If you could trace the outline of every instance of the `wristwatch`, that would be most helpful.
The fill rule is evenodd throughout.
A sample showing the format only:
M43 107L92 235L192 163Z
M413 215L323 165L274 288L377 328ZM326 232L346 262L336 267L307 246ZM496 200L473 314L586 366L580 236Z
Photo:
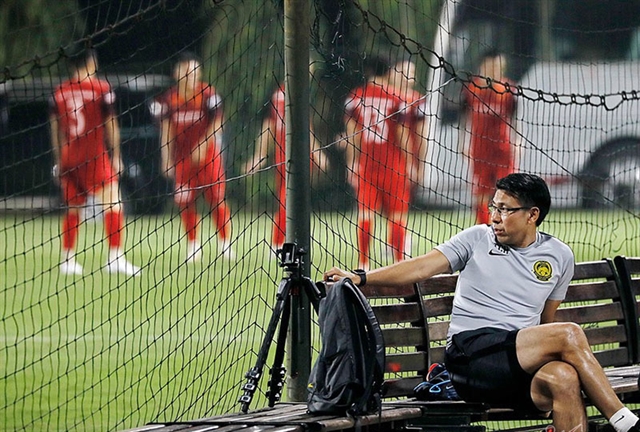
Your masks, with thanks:
M356 270L352 270L352 272L360 277L360 282L357 284L355 284L359 287L361 287L365 285L366 283L366 274L365 270L361 269L354 269Z

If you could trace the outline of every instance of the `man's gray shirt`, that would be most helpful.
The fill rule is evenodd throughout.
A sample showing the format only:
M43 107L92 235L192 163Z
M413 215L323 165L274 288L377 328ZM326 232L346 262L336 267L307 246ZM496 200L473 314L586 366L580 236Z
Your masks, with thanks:
M539 324L542 311L547 300L563 300L574 271L574 255L567 245L551 235L539 232L534 243L525 248L506 247L498 243L492 228L486 225L477 225L461 232L435 248L446 256L453 272L460 271L456 289L448 337L463 331L489 327L511 330L525 328Z

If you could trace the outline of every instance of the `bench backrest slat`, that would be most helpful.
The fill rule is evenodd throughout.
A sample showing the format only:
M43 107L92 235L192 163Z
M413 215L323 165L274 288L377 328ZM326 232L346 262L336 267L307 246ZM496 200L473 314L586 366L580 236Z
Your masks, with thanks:
M414 302L408 302L403 304L383 305L372 305L372 308L380 324L383 325L405 323L418 322L422 318L418 304Z
M603 303L587 305L574 306L570 306L558 309L555 320L563 322L570 321L580 324L588 325L602 322L623 320L624 316L622 310L622 306L619 301L615 303Z
M622 348L618 348L616 349L609 349L602 351L595 351L594 354L597 359L601 365L614 366L623 366L628 365L629 361L628 359L629 355L628 349Z
M426 340L424 332L420 327L399 327L397 328L383 328L382 331L386 347L405 347L409 346L420 347L425 347L428 341Z

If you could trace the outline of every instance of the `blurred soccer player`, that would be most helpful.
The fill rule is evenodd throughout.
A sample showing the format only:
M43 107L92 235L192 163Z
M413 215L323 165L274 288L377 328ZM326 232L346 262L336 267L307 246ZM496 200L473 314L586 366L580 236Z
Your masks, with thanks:
M219 241L219 249L223 256L229 259L233 258L230 240L231 228L230 211L225 201L226 180L220 145L223 119L221 103L221 99L213 87L201 80L202 63L194 54L184 52L180 55L174 67L173 74L176 84L152 104L152 113L161 120L161 148L163 171L167 177L175 180L174 200L180 210L181 217L188 239L187 262L195 262L201 258L201 247L197 234L198 215L196 208L196 199L202 193L210 206Z
M388 80L392 92L403 100L406 106L402 117L408 134L402 138L409 140L409 146L410 154L406 156L411 159L411 163L409 175L412 191L424 182L424 173L427 154L427 131L428 124L426 114L427 99L414 88L416 77L416 64L409 60L401 60L389 69ZM407 233L404 248L404 254L410 257L411 245L410 237ZM389 238L389 242L397 258L403 251L396 248L401 245L395 245Z
M474 78L466 89L466 96L471 133L470 150L470 159L473 171L473 192L475 203L477 224L490 224L490 217L486 210L488 204L494 192L494 186L497 180L506 176L514 171L514 152L510 137L512 121L515 112L516 104L514 94L509 92L503 83L509 83L508 79L503 76L506 66L506 57L496 52L492 51L487 53L482 57L479 69L479 76Z
M59 181L67 210L63 220L62 232L63 254L60 271L65 274L82 274L84 268L75 260L75 247L80 221L80 207L86 203L88 194L94 194L100 201L104 210L104 225L109 248L106 270L113 273L136 274L141 270L124 259L122 246L123 214L117 175L123 170L120 152L120 132L114 108L115 98L108 83L96 77L97 61L94 50L89 50L83 55L75 58L71 66L72 72L71 78L57 86L51 102L50 127L54 161L53 176Z
M274 93L270 102L269 112L262 124L262 128L253 157L246 163L243 169L243 173L249 173L266 167L270 155L272 154L275 167L275 188L277 192L278 207L274 219L272 241L274 248L280 248L285 241L286 229L286 195L285 168L286 154L285 97L284 86L280 85ZM312 131L310 137L312 153L311 158L318 168L324 171L327 167L327 160L320 148L319 144Z
M353 170L358 202L358 233L359 267L365 269L369 267L369 246L375 212L381 209L389 221L390 242L393 246L396 261L403 259L407 216L410 197L410 182L408 174L411 170L412 158L407 157L409 150L408 132L402 117L407 104L390 90L385 77L388 72L388 65L379 59L373 59L367 73L370 77L365 85L354 90L347 100L345 106L346 135L349 142L346 147L346 159L349 170Z

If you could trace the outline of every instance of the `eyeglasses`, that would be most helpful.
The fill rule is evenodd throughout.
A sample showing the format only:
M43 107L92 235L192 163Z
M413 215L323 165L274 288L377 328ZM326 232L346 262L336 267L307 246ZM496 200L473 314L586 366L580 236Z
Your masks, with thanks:
M492 214L497 211L502 216L500 217L504 218L518 211L523 210L528 210L532 208L533 207L516 207L512 208L502 207L498 208L495 204L491 203L488 206L488 210L490 214Z

